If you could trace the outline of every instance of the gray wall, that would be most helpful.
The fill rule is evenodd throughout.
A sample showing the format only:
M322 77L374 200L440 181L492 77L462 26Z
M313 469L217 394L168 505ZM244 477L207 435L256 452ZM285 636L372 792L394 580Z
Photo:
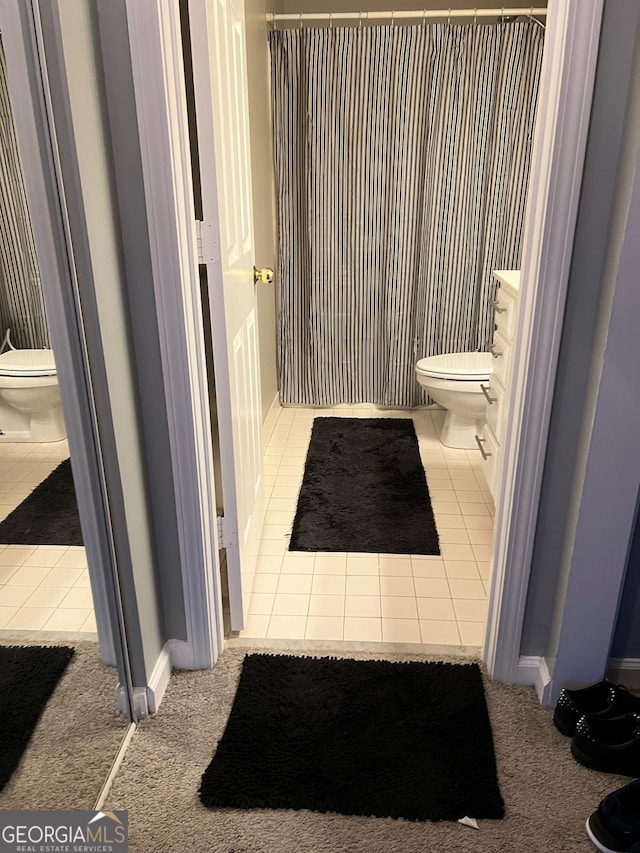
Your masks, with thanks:
M91 0L41 0L45 45L78 280L100 431L110 512L114 523L116 558L127 634L130 642L133 685L145 685L167 637L162 615L160 583L156 571L157 544L150 516L149 486L144 434L139 417L142 405L131 324L131 308L128 291L137 284L128 280L120 217L120 209L105 92L96 4ZM109 62L126 62L128 58L115 43ZM138 139L134 124L130 128L133 151ZM140 286L144 287L144 256ZM157 375L150 375L149 382L159 381Z
M594 96L558 367L521 649L523 655L552 655L566 590L571 557L573 529L578 510L599 380L616 277L606 272L626 225L626 176L620 173L622 155L634 142L636 128L628 124L629 102L636 70L635 55L640 8L634 0L606 0Z
M273 144L270 85L270 61L267 37L267 25L265 16L267 11L281 11L282 4L274 0L245 0L245 16L251 152L251 167L255 253L255 265L260 268L266 266L276 269L277 262ZM259 346L261 378L262 413L264 419L278 391L276 355L276 308L275 285L257 284L257 297Z

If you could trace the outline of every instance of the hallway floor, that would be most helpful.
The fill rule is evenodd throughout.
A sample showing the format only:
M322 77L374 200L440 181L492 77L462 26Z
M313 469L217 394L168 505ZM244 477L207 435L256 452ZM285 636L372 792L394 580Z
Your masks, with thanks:
M247 638L335 640L480 646L483 637L493 532L493 503L480 468L479 452L444 448L437 437L444 413L435 409L422 409L411 412L383 410L365 404L316 410L294 407L281 409L265 450L264 486L267 508L246 628L236 636ZM308 552L288 552L288 544L314 416L366 417L413 417L440 539L441 557L388 554Z
M70 546L49 546L7 545L0 543L0 638L19 632L56 632L95 638L96 626L88 574L86 553L84 547ZM28 496L69 454L67 440L58 442L39 443L0 443L0 521L4 518Z

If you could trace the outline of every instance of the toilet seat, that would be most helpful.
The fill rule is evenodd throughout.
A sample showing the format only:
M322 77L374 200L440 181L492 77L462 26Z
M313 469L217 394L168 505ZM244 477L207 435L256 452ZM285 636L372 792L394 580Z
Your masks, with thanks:
M464 352L460 353L449 353L427 357L419 360L416 365L416 371L425 376L443 380L470 381L477 381L489 380L493 371L491 354L483 352Z
M9 350L0 354L0 376L26 377L55 376L57 372L52 349L20 349L18 350Z

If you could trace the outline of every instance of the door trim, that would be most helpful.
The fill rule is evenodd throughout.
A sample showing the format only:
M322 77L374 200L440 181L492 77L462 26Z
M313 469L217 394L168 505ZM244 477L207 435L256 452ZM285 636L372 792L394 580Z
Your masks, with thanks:
M125 0L126 4L151 251L173 472L176 485L176 502L187 629L187 642L171 642L171 661L176 668L193 669L212 667L223 648L223 614L217 534L213 449L210 418L209 384L203 335L203 321L199 279L198 258L180 20L178 4L169 0Z
M604 0L549 0L547 24L522 255L521 304L513 383L510 392L510 411L500 492L502 497L497 508L493 568L483 657L491 677L509 683L520 680L525 669L519 666L521 640L562 327L588 132ZM538 680L536 667L529 667L533 684Z

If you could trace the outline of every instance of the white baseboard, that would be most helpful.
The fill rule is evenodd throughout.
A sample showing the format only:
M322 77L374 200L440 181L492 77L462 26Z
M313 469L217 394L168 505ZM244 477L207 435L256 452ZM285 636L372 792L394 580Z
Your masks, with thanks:
M607 670L607 677L616 683L621 683L628 687L635 689L640 688L640 658L610 658Z
M147 687L147 696L148 714L155 714L164 696L172 671L172 664L170 650L170 644L167 642L160 653L150 677Z
M549 705L551 701L552 680L547 665L546 659L542 656L520 656L515 680L517 684L534 686L540 701L541 705Z
M281 407L278 392L276 394L263 423L262 435L263 441L263 448L267 445L281 409Z

